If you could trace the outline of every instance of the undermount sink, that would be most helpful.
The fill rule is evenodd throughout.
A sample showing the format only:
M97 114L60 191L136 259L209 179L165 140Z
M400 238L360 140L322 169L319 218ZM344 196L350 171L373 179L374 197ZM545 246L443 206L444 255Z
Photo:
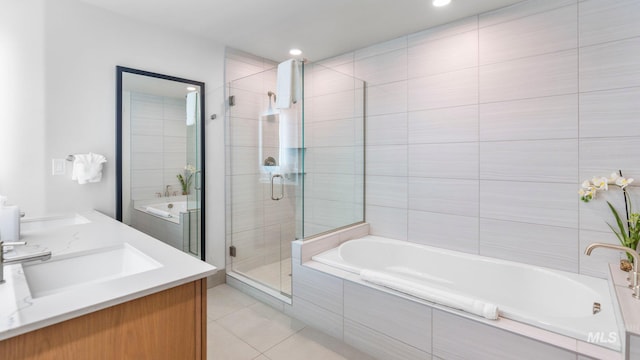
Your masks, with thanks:
M22 219L20 224L21 232L25 232L37 230L51 229L80 224L90 223L91 221L84 217L78 214L69 214L71 215L54 216L39 218L28 218Z
M77 287L125 277L155 269L163 266L153 259L127 243L74 256L54 258L45 262L27 263L22 265L32 298L37 298L69 290Z

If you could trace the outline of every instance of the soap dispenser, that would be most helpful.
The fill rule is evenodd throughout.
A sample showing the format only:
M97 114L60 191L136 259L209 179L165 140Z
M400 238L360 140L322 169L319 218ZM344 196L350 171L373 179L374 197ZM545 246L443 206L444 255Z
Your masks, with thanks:
M12 205L7 205L7 198L0 195L0 241L18 241L20 237L20 211L18 206Z

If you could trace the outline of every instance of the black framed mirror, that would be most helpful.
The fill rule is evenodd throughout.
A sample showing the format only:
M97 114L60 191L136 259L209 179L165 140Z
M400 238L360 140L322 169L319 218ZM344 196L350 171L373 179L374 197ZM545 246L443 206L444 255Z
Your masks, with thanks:
M205 157L204 114L205 84L201 82L122 66L116 66L116 219L196 257L205 260Z

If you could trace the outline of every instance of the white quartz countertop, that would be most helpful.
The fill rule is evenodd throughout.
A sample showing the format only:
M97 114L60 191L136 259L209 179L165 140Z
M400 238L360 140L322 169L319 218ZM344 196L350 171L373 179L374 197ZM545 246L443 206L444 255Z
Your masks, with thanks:
M49 294L34 296L27 281L22 264L4 265L5 284L0 284L0 341L9 338L89 313L119 304L208 276L217 272L215 267L98 212L80 213L78 218L87 220L80 224L51 223L56 225L42 228L23 226L21 241L27 241L27 246L16 246L15 249L6 254L6 258L51 250L52 257L50 261L94 253L103 249L109 249L126 247L143 254L155 265L151 269L121 277L85 283ZM52 271L48 276L57 277L66 275ZM82 267L73 270L83 272Z

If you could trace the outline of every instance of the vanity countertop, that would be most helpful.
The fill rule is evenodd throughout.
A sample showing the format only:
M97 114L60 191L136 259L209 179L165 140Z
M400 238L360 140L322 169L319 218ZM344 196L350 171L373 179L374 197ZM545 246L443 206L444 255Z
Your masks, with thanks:
M135 272L127 276L84 283L47 294L35 296L30 289L22 264L4 265L5 284L0 284L0 341L57 323L180 285L214 274L216 268L113 219L96 211L81 214L75 217L82 220L70 225L60 221L51 221L51 227L23 226L21 241L27 241L27 246L16 246L15 249L6 254L7 258L46 251L51 251L52 257L49 262L99 253L104 250L117 249L124 249L141 255L151 267L140 272ZM52 271L44 275L53 277L66 276ZM74 271L83 272L82 266L78 266ZM32 262L28 265L42 263L47 262Z

